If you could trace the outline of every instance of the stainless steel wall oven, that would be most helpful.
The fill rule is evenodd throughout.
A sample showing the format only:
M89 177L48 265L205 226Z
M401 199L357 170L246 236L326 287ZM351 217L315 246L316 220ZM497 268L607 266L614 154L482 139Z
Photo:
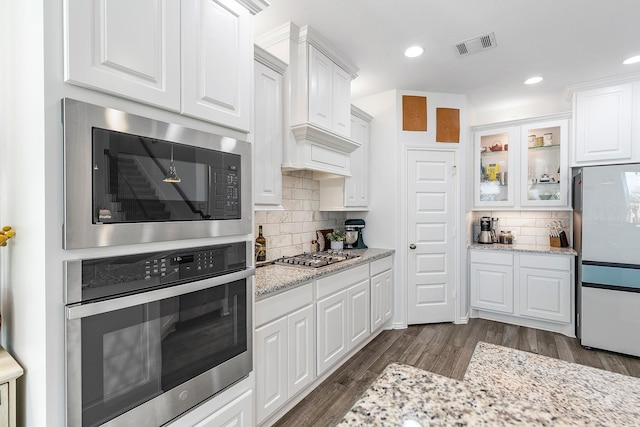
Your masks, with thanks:
M66 276L65 295L66 329L67 425L71 427L107 425L159 426L171 420L248 375L252 368L252 277L255 270L246 267L250 248L246 241L228 244L95 259L67 261L65 265Z
M63 99L65 198L64 225L64 248L68 249L107 246L206 237L251 234L251 149L249 143L192 129L70 99Z

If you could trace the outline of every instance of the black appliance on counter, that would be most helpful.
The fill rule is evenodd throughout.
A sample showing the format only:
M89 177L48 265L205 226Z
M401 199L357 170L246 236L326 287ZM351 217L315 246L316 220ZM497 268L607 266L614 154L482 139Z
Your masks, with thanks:
M365 221L361 219L347 219L344 224L345 226L345 231L347 235L347 249L366 249L367 247L364 242L362 235L362 231L365 227Z

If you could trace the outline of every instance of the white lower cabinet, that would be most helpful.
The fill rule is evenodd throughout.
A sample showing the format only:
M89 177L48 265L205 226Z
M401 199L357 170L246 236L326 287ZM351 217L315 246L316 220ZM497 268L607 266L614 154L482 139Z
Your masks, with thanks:
M258 423L263 421L313 380L314 355L313 336L313 304L312 285L309 283L293 290L256 302L256 311L255 351L256 367L256 414Z
M393 288L392 257L387 257L382 259L371 262L370 266L371 282L371 332L375 331L382 327L392 317L393 297Z
M352 349L369 336L370 330L370 287L369 264L364 264L346 271L342 272L316 280L317 310L317 349L318 353L317 366L317 375L319 376L340 360Z
M571 336L575 334L573 318L573 255L553 255L481 250L470 250L469 282L470 286L470 304L476 315L480 317L559 332Z
M249 390L231 402L201 421L194 425L194 427L249 427L253 426L252 407L252 392Z
M256 422L260 425L270 425L293 404L301 399L336 368L374 337L374 332L380 332L383 326L392 316L393 257L389 256L319 278L314 281L257 301L255 311L255 358Z
M470 276L470 282L471 306L475 308L495 311L503 313L513 313L513 294L514 290L513 273L513 255L504 253L480 251L479 252L473 251L471 255Z
M570 271L571 263L568 257L543 257L532 255L520 255L520 286L519 311L520 315L533 318L558 322L571 322L571 275Z

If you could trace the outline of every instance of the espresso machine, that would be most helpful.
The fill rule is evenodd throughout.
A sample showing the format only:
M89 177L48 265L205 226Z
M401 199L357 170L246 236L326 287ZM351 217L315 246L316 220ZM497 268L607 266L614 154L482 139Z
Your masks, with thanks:
M365 227L365 221L361 219L347 219L344 224L345 226L345 231L346 235L345 246L346 249L366 249L367 247L364 243L362 235L362 231Z

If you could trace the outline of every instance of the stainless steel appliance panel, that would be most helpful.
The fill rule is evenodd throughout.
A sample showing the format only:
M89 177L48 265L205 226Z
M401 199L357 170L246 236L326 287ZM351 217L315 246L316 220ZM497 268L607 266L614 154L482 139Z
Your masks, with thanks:
M71 99L63 99L64 149L64 231L63 248L70 249L109 246L199 238L251 234L252 213L251 192L251 144L237 139L216 135L175 124L167 123ZM92 188L94 165L92 159L92 136L94 127L180 144L240 155L240 219L214 220L173 221L169 228L166 221L127 223L93 223L94 211Z
M252 369L252 314L254 269L245 267L252 248L244 241L229 244L84 260L67 261L66 306L66 368L67 426L125 425L158 426L171 420L248 375Z

